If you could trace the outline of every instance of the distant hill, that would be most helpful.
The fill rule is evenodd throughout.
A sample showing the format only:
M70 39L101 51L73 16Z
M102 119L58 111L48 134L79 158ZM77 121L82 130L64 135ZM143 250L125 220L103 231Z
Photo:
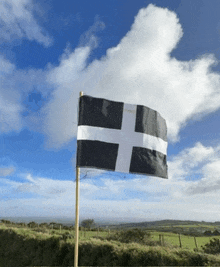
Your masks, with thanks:
M161 220L157 221L151 221L135 223L126 223L115 225L114 224L108 227L123 228L151 228L164 227L168 226L170 227L174 226L189 225L197 225L195 224L203 225L207 225L220 226L220 222L208 222L200 221L182 220Z

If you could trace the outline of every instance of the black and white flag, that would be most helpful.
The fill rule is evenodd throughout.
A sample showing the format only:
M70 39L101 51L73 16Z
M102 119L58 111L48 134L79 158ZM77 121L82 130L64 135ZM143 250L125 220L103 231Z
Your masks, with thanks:
M77 135L77 166L81 167L96 168L121 172L143 174L156 176L164 178L168 178L167 171L167 162L166 158L167 150L167 132L166 121L162 118L158 112L147 107L139 105L126 104L122 102L117 102L104 99L96 98L85 95L80 97L79 104L78 130Z

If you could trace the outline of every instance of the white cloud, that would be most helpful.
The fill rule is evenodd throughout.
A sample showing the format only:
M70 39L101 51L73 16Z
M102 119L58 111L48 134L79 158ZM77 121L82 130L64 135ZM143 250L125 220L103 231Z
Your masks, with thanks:
M186 196L194 196L197 198L208 196L214 199L218 198L218 193L220 189L220 147L204 147L201 143L197 143L194 147L188 148L179 153L178 155L173 157L173 158L168 164L171 181L171 183L179 180L179 185L182 185L179 191L179 195Z
M220 147L207 147L198 142L194 147L186 148L168 162L169 172L169 179L164 179L137 175L130 179L124 179L120 177L114 178L109 178L106 174L102 174L98 177L87 179L83 179L85 173L82 172L80 184L80 219L91 217L92 218L105 220L110 219L120 221L139 221L159 219L183 219L213 221L220 220L220 201L219 197L220 183L219 167L220 165ZM24 215L70 217L74 218L75 210L75 182L68 180L55 180L48 178L37 177L26 173L23 177L27 181L19 182L4 178L0 180L1 184L0 191L2 198L0 205L3 207L3 216L22 214ZM198 172L198 177L192 177L189 180L190 174Z
M94 23L86 32L81 35L79 43L79 46L90 46L92 48L97 48L98 44L97 32L104 29L105 27L105 26L104 22L101 21L98 16L96 16L94 22Z
M48 179L50 178L33 177L33 176L29 174L25 176L28 182L25 183L21 183L16 189L16 191L25 193L26 192L34 193L38 195L47 199L52 198L58 198L65 195L66 196L71 195L74 191L74 183L71 181L58 180Z
M177 141L179 131L189 120L216 110L220 107L220 96L219 89L220 83L219 74L212 72L211 68L216 62L215 58L210 54L196 60L182 62L170 56L171 51L175 49L183 34L181 26L175 13L165 9L150 5L146 8L141 9L136 17L131 29L116 47L108 49L106 55L99 60L94 60L91 64L86 65L89 54L89 47L79 48L62 59L59 66L51 70L48 79L56 89L53 100L46 110L47 116L45 130L49 137L51 145L58 147L67 142L76 135L77 115L77 106L79 91L83 91L89 95L107 98L113 100L146 105L160 112L167 122L169 141Z
M18 131L21 129L21 124L22 124L20 116L20 114L22 111L22 107L19 102L20 102L20 95L15 89L8 86L4 86L6 81L11 81L10 79L13 75L15 71L15 66L7 60L3 58L4 57L0 55L0 78L1 82L0 95L0 107L1 115L0 119L1 125L1 132L8 132L13 130Z
M11 175L15 170L15 168L11 166L9 167L0 167L0 176L6 177L7 176Z
M22 102L28 95L32 91L36 88L41 93L43 97L47 97L48 93L51 91L51 87L47 85L46 79L46 75L47 71L33 69L25 70L21 70L17 69L15 65L0 54L0 78L1 82L0 93L0 126L1 132L8 132L15 131L19 132L24 126L28 125L31 130L41 130L42 121L39 115L41 114L34 115L30 113L30 117L22 118L22 112L27 111L27 107L24 106Z
M169 168L169 178L172 179L184 179L187 175L188 177L191 175L198 173L201 167L200 164L212 159L215 153L215 149L211 147L207 147L203 146L199 141L198 143L196 143L194 147L188 148L187 148L182 151L177 155L173 157L173 159L169 161L168 170Z
M32 0L0 0L0 27L1 25L0 32L1 40L5 42L6 41L11 41L15 39L25 38L31 41L35 40L36 41L44 45L44 46L48 46L52 44L52 39L48 36L47 36L34 17L34 5Z
M195 195L199 194L203 196L206 194L210 196L211 197L213 197L213 194L218 193L219 193L220 187L220 153L218 153L213 160L208 161L202 168L202 179L198 181L196 181L190 184L186 189L186 193L190 195Z
M23 127L28 125L31 130L41 130L40 124L42 124L38 116L32 114L25 119L22 117L22 113L26 110L22 103L23 98L27 97L28 93L34 89L35 85L41 93L45 96L51 88L46 88L46 83L45 79L46 71L42 70L29 69L29 70L18 70L15 65L8 60L2 55L0 55L0 79L1 83L0 90L0 126L1 132L7 133L13 131L19 132ZM38 24L34 17L34 8L35 6L32 0L0 0L0 38L2 42L9 41L19 38L25 38L30 40L34 40L41 43L46 46L51 45L51 39L43 33L43 29Z
M76 126L76 121L77 101L78 95L75 89L74 83L78 78L86 66L86 60L90 52L90 48L88 47L76 49L74 53L65 56L61 62L59 67L53 68L50 72L48 76L48 81L52 83L58 89L54 91L52 99L48 106L43 110L43 114L46 114L46 118L44 126L44 131L47 135L51 137L48 142L48 146L57 147L71 140L75 134Z

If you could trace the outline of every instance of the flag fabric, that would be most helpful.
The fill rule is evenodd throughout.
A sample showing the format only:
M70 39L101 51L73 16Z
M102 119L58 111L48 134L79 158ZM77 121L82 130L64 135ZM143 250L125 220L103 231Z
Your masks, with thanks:
M168 178L167 171L167 132L166 121L162 118L158 112L142 105L134 105L83 95L79 100L78 130L77 133L77 156L76 165L79 167L95 168L119 172L151 175L164 178Z

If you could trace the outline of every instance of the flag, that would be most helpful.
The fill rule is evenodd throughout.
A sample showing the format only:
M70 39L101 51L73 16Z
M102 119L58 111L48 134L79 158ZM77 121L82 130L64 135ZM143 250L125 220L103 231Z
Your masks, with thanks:
M78 128L77 135L77 155L76 166L81 167L96 168L101 169L126 173L132 173L150 175L156 176L164 178L168 178L167 171L167 132L166 121L162 118L158 112L142 105L136 105L119 102L83 95L79 100Z

